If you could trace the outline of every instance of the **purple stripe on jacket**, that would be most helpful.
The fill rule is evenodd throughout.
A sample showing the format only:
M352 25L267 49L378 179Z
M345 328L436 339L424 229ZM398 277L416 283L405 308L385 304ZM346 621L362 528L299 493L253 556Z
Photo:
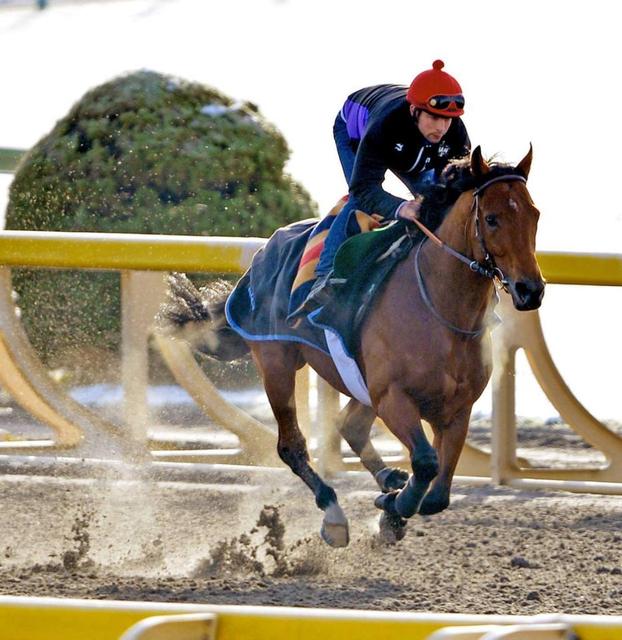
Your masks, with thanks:
M341 110L341 115L346 124L348 134L351 139L360 140L364 133L369 116L369 109L353 101L348 99L345 103Z

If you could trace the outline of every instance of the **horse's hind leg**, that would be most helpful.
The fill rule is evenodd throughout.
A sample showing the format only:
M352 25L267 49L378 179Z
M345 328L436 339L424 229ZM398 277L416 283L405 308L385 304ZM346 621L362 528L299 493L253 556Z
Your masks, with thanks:
M370 438L371 428L376 415L373 409L362 404L356 400L351 399L341 413L338 428L339 432L358 456L365 467L373 476L382 491L386 492L402 488L407 483L409 473L401 469L388 467L384 462L372 444Z
M266 393L278 425L278 454L297 476L301 478L314 494L317 506L325 513L321 531L322 538L331 546L342 547L348 544L349 536L347 520L338 502L334 489L325 483L319 475L311 467L305 439L298 425L295 402L295 375L299 360L299 353L295 345L273 342L251 344L251 349L255 360L262 375Z

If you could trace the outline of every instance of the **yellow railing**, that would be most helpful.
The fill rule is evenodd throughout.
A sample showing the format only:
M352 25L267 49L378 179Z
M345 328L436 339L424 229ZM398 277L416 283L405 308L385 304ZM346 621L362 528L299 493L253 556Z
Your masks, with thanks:
M537 253L539 265L547 281L553 284L578 285L599 285L622 286L622 254L597 254L558 252L545 251Z
M202 272L219 272L240 273L249 266L252 256L267 240L260 238L239 238L227 237L126 234L72 232L45 232L0 230L0 265L11 266L56 268ZM622 254L593 254L543 251L536 254L544 276L551 284L598 285L622 286Z
M0 265L76 269L99 269L124 270L240 273L249 265L255 251L265 244L265 240L260 238L247 238L122 234L67 232L12 231L0 231Z
M4 307L10 307L10 267L118 270L122 275L123 342L124 346L123 370L125 419L130 433L137 440L144 440L149 419L146 411L147 366L146 357L150 323L163 290L160 271L240 273L249 266L253 255L266 241L260 238L197 237L156 235L2 231L0 235L0 267L7 272L2 279ZM512 482L534 477L518 467L514 446L515 434L513 356L517 348L523 348L541 385L564 419L589 442L606 453L612 464L605 470L574 471L572 476L541 472L537 477L550 483L573 478L586 482L601 481L601 490L617 493L622 487L606 487L606 483L619 483L622 478L622 443L582 407L567 388L553 363L543 338L537 314L519 314L504 303L499 308L505 320L496 332L496 341L507 355L500 357L493 389L493 459L470 445L465 448L458 471L462 475L491 476L500 482ZM545 276L551 284L622 285L622 256L544 252L538 255ZM193 365L191 354L182 354L181 345L175 348L162 344L163 355L180 381L194 389L193 397L212 418L219 420L226 408L216 408L217 397L214 390L201 383L199 373L186 375ZM5 352L13 345L15 365L10 376L32 377L17 362L28 347L9 309L3 312L4 326L13 326L5 331ZM76 432L68 427L67 422L77 424L65 411L66 399L56 399L56 405L64 408L54 420L60 441L69 445L76 442ZM250 427L239 415L231 418L230 429L242 439L252 431L259 435L262 427L257 423ZM339 470L342 458L327 446L320 464L325 471ZM325 390L321 407L333 413L337 408L338 401ZM38 415L50 422L49 407L41 406ZM270 434L264 434L266 441L264 464L269 460ZM323 432L317 435L321 442L334 442L330 434ZM20 383L21 394L33 394L33 390ZM80 424L94 422L81 417ZM95 430L102 431L101 424Z
M18 640L75 640L87 638L91 640L139 640L208 639L221 640L291 638L302 640L338 640L348 637L364 640L407 638L411 640L505 638L529 640L570 638L570 630L584 640L613 640L622 634L622 616L568 615L561 614L526 616L393 612L290 607L270 607L198 604L83 600L2 596L0 600L0 637ZM508 635L500 634L504 626ZM560 631L552 634L554 627Z

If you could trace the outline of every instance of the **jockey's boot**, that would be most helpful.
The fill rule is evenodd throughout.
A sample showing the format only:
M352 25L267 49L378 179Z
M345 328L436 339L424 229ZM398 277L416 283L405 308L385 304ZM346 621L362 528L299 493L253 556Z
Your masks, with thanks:
M331 300L336 290L345 283L345 279L341 278L335 278L332 271L324 275L318 277L311 288L306 298L290 317L299 317L305 315L326 304Z

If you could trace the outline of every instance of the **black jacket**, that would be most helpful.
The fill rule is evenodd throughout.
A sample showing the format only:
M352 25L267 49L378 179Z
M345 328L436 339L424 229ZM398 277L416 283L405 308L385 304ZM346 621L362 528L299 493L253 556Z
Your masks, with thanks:
M460 118L453 118L448 132L439 143L430 143L420 133L415 120L411 115L406 97L407 87L395 85L378 85L359 90L348 97L341 111L356 156L350 186L350 193L355 197L360 208L368 213L378 213L386 217L394 217L397 209L404 200L383 191L382 184L387 170L391 170L413 193L417 193L417 184L424 172L432 170L437 177L450 159L462 157L470 152L470 141L464 124Z

